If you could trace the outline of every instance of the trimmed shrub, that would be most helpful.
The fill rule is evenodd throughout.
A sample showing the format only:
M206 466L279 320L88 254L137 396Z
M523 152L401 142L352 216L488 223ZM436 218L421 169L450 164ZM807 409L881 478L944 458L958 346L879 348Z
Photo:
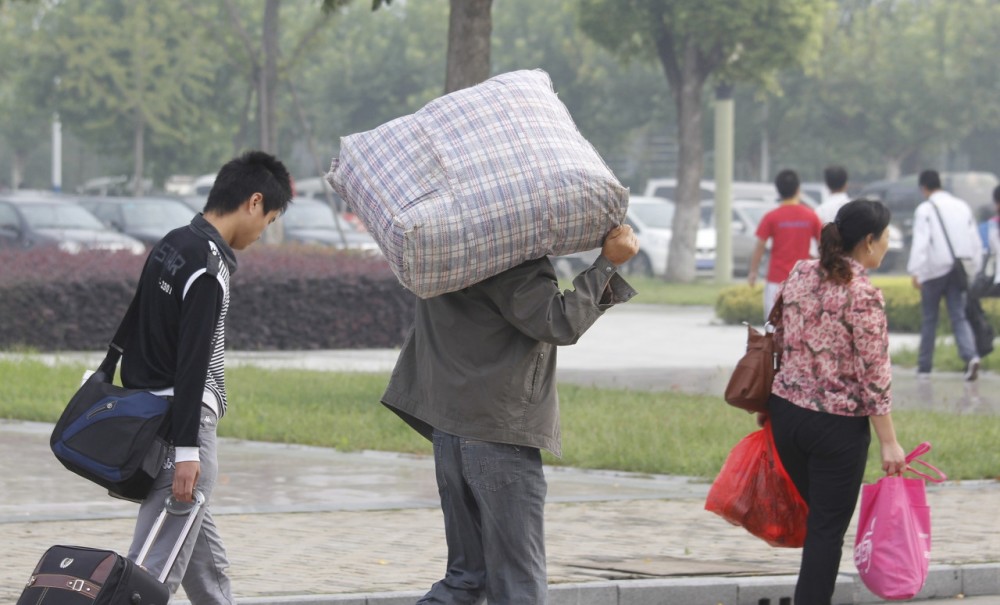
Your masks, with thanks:
M269 248L263 246L238 254L238 267L232 278L232 298L227 325L227 347L242 350L304 350L311 349L390 347L400 346L413 320L414 297L398 283L383 259L323 249L303 248ZM105 349L129 303L145 259L139 256L93 252L71 255L51 250L0 251L0 348L26 347L44 351Z
M745 322L751 325L758 326L764 324L763 313L763 286L757 286L752 288L746 285L729 287L721 291L716 299L715 310L717 316L727 324L739 324Z
M922 313L920 303L920 293L908 281L895 280L876 280L875 285L881 289L885 300L887 321L890 332L911 333L920 333ZM762 287L751 288L746 285L737 285L721 291L716 299L715 310L717 317L727 324L738 324L745 322L758 327L763 324L763 294ZM1000 298L982 299L983 309L995 329L1000 333ZM938 326L938 334L951 334L951 329L946 308L942 300Z

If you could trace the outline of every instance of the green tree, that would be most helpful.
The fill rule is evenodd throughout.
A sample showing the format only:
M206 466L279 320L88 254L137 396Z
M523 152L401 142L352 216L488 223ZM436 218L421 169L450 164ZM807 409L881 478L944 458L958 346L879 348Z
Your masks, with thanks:
M703 173L703 150L702 115L705 88L711 77L722 83L749 82L775 86L777 69L799 63L818 47L821 22L826 0L609 0L580 0L580 26L592 38L624 59L658 60L665 74L676 106L679 147L678 196L667 273L667 280L690 281L695 277L694 247L699 218L698 183Z
M58 71L51 45L45 42L49 34L35 18L40 12L40 8L21 2L0 4L0 55L9 58L0 63L0 138L5 144L10 164L9 186L16 189L24 183L26 166L30 155L40 147L45 147L53 114L57 109L53 98Z
M64 3L51 12L59 19L59 34L54 41L62 60L59 103L62 113L72 117L71 123L86 137L93 139L121 138L123 127L131 141L135 194L142 193L147 133L184 142L200 114L200 99L206 95L210 85L211 67L209 58L193 40L198 25L190 14L171 3L158 3L153 1L85 3L78 1Z
M848 1L826 19L822 57L813 76L812 98L816 108L825 114L828 130L849 132L875 152L883 164L885 178L895 178L916 159L960 142L979 125L993 121L1000 110L998 95L996 54L1000 49L995 33L1000 25L1000 5L990 0L954 2L947 0L912 1L863 4Z

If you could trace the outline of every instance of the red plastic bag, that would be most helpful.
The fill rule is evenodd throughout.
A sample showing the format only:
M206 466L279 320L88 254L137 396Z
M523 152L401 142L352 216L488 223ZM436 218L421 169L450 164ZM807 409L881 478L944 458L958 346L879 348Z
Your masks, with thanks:
M764 428L744 437L730 452L707 497L705 509L719 515L734 525L738 525L775 547L801 547L805 542L808 508L781 463L775 447L770 422L766 422Z

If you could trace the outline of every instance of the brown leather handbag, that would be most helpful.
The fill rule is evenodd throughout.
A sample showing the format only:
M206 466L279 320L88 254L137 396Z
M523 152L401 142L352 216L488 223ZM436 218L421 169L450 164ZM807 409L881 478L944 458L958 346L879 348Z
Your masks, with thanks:
M747 349L744 355L739 361L725 389L724 398L727 403L751 413L767 411L767 404L775 374L780 366L780 353L774 341L772 331L768 327L777 328L781 319L783 304L783 296L779 296L769 315L763 334L744 322L748 329Z

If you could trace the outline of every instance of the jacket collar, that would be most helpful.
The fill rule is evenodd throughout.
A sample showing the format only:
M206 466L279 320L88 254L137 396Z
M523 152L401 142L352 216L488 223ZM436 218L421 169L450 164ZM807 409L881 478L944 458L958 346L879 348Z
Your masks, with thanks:
M237 260L234 252L230 246L223 238L216 228L204 218L203 214L199 213L192 220L190 224L190 228L216 244L221 253L223 260L225 261L230 274L236 273L237 268Z

